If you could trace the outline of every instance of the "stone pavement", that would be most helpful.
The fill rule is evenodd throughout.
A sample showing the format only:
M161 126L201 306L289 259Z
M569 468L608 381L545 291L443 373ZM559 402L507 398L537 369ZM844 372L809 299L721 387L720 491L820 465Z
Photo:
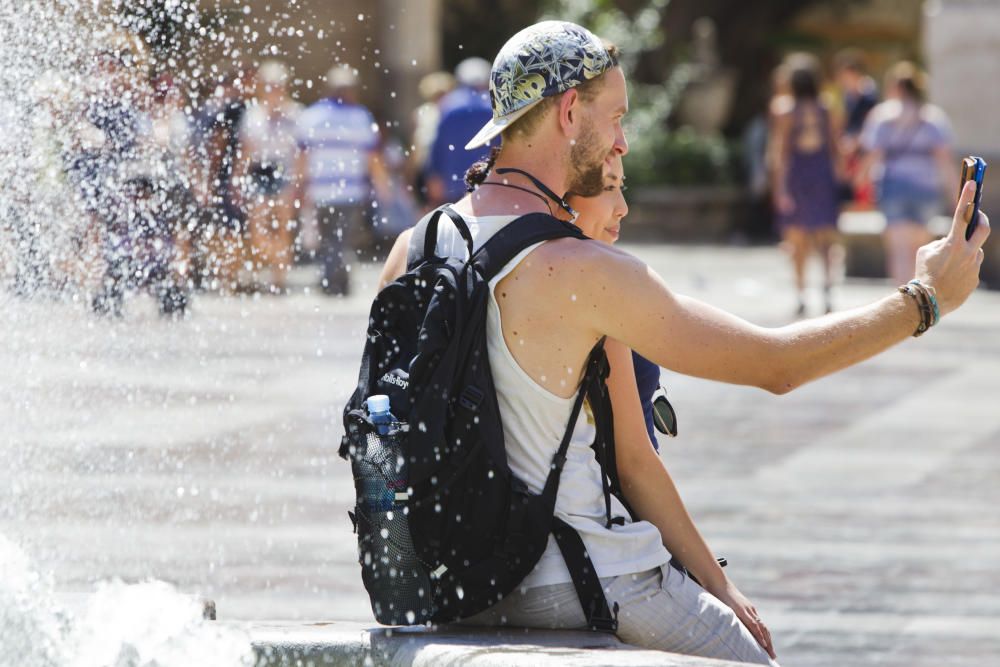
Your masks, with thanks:
M24 302L0 294L0 456L0 534L20 543L70 602L107 577L164 579L189 592L216 599L220 619L371 621L346 511L354 495L348 466L336 456L340 407L353 386L376 266L358 266L355 297L332 300L300 292L290 297L195 298L191 316L182 322L161 322L146 297L131 303L124 322L97 321L76 303ZM679 414L680 438L663 442L663 456L706 539L730 561L729 575L762 611L784 665L983 665L1000 663L1000 414L1000 293L981 291L937 329L864 364L782 396L664 373L664 383ZM794 307L787 261L774 248L631 247L665 277L671 287L767 326L787 323ZM883 282L850 282L836 294L841 308L869 302L891 291ZM313 279L310 268L294 276L301 285Z

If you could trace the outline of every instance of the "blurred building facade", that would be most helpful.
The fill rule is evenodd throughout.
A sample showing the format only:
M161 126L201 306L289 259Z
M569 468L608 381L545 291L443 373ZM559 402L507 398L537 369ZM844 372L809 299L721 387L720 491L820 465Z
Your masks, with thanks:
M301 101L311 102L324 94L324 76L333 64L344 63L358 69L362 84L362 100L382 121L406 125L411 110L421 103L417 88L421 76L441 68L441 46L442 0L305 0L277 3L270 0L220 0L218 7L226 22L244 33L242 58L248 63L269 55L286 61L293 71L292 90ZM208 59L227 64L234 58L220 47L205 55Z

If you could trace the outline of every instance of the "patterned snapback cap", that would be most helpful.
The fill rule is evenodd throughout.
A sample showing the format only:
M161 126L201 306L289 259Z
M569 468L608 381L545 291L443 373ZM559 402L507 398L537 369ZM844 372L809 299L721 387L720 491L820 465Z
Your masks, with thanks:
M484 145L508 127L544 98L564 92L604 73L616 64L599 38L581 26L564 21L544 21L531 26L517 33L502 47L493 64L491 72L490 89L493 117L464 147L468 150Z

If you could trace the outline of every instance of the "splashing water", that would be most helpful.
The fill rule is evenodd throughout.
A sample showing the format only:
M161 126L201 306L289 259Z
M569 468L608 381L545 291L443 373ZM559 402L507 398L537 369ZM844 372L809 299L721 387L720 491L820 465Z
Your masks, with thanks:
M110 510L104 500L122 493L119 487L80 484L58 443L43 440L41 422L55 422L75 409L67 424L77 431L109 410L86 411L88 383L95 382L93 350L106 351L111 359L131 356L122 330L71 317L84 335L96 325L106 343L81 355L78 368L64 362L74 341L52 340L68 309L101 305L102 290L148 289L158 298L165 313L189 281L159 223L185 228L198 209L189 198L170 196L192 185L186 179L205 170L194 141L179 148L174 142L176 125L190 126L223 74L244 65L233 38L218 22L210 26L211 4L171 0L34 0L0 3L0 304L6 313L0 335L7 348L0 362L6 426L0 433L2 520L12 523L9 532L0 523L0 667L252 665L249 636L228 626L202 621L200 603L163 582L104 581L78 605L66 608L54 581L71 579L78 590L84 575L63 572L94 555L75 553L71 561L44 539L37 558L58 571L39 574L23 551L1 533L16 535L62 520L85 528L96 516L127 529L134 515ZM36 383L36 365L50 353L60 358L66 373L76 374L69 395ZM114 400L141 394L141 371L130 377L120 367L90 392ZM91 447L108 437L107 429L97 437L76 436L71 448L91 471L114 466L114 458ZM193 54L212 46L230 63L221 67L202 66ZM156 76L170 71L170 89L186 102L175 104L156 87ZM48 473L58 479L51 494L31 492ZM105 297L106 311L121 308ZM176 169L179 157L192 169Z
M236 618L259 618L274 613L273 592L285 593L284 615L316 613L336 598L327 549L297 525L277 533L288 519L328 524L330 415L279 422L285 400L303 386L274 389L272 406L249 396L287 374L287 364L316 368L317 386L328 388L338 353L333 344L345 329L326 311L310 315L314 328L250 317L251 311L273 308L255 297L205 298L205 309L180 322L158 318L149 301L169 315L197 289L224 292L226 263L200 246L182 251L173 240L205 225L205 188L218 172L220 122L233 99L255 104L247 78L268 57L284 61L292 69L312 47L330 60L390 73L368 36L377 27L369 14L360 22L316 10L300 11L295 2L248 5L238 0L32 0L0 3L0 307L6 313L0 324L0 454L5 464L0 472L0 667L10 658L18 665L237 664L246 638L224 639L218 626L200 623L200 608L166 583L95 583L95 577L160 578L218 597L237 590L243 602L224 608ZM301 438L302 462L286 456L286 434ZM61 608L68 591L95 591L80 605ZM320 415L317 401L295 398L298 412ZM237 255L232 238L211 252ZM290 78L291 84L311 91L314 81ZM140 292L144 305L120 309ZM32 553L30 561L4 534ZM194 548L190 535L209 536ZM303 612L301 600L317 600Z
M90 667L101 665L128 667L248 666L255 663L248 634L235 628L203 620L201 607L195 599L181 594L167 583L155 581L129 585L119 581L101 582L77 615L60 607L48 582L31 569L23 552L0 535L0 666L39 667Z
M0 535L0 631L0 664L22 664L34 667L60 666L67 656L63 649L65 640L70 630L69 619L63 611L59 611L52 598L50 589L38 574L31 570L25 554Z

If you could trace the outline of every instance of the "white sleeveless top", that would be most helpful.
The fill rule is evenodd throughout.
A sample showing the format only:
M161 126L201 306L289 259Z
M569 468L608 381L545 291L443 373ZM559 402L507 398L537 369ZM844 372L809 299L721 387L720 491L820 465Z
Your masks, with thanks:
M500 309L494 294L496 284L541 243L523 250L491 281L487 323L488 353L500 410L509 468L536 494L542 491L553 458L565 432L575 399L558 397L535 382L517 363L503 338ZM557 497L555 514L577 530L585 544L600 578L640 572L660 566L671 559L662 543L659 530L648 521L630 522L628 513L615 496L611 498L612 517L625 517L626 525L606 527L605 503L599 465L590 446L594 438L594 430L582 409L568 449ZM572 580L554 538L550 535L547 548L533 571L522 582L522 588L568 583ZM517 216L465 216L476 249ZM439 226L437 252L439 256L466 257L465 242L448 219L443 216Z

